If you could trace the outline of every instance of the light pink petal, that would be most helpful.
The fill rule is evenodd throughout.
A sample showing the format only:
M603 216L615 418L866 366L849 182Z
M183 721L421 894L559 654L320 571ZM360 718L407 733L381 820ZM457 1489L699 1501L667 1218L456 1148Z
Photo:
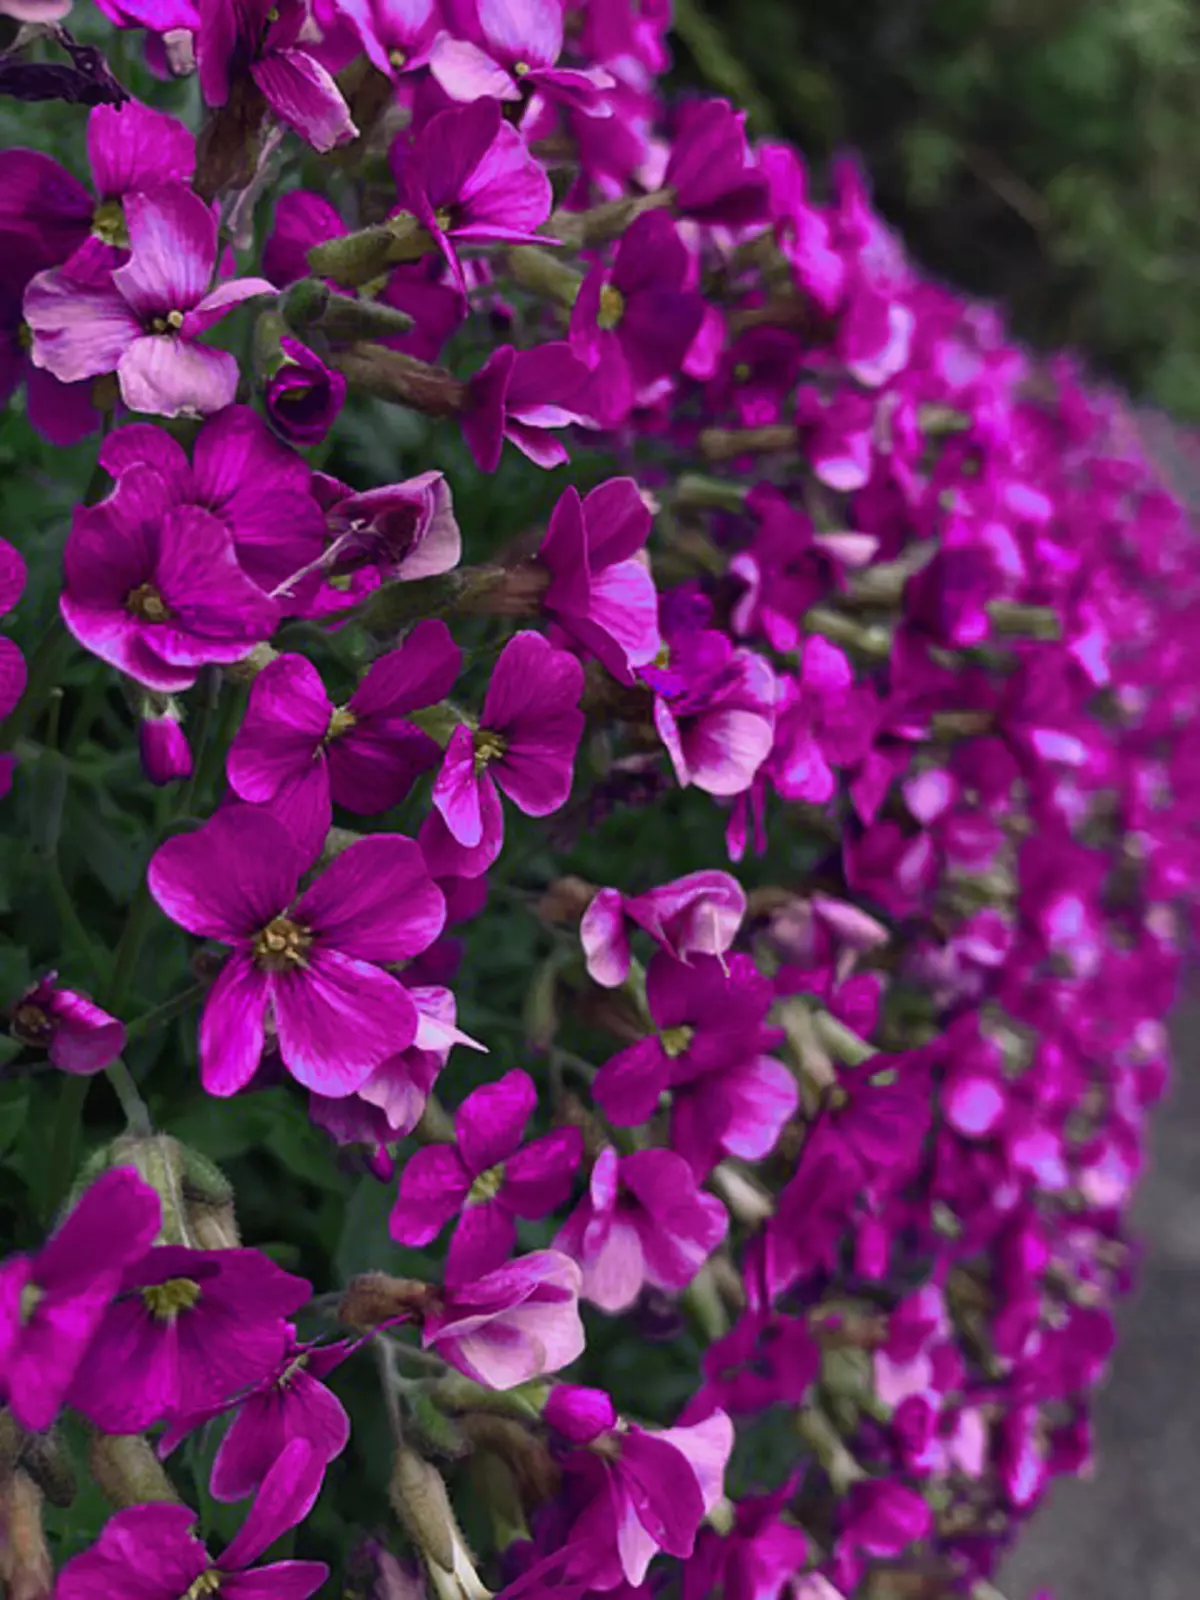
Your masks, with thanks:
M296 903L291 914L301 924L314 930L323 946L362 961L392 962L408 959L426 949L441 932L446 917L443 893L430 879L420 847L408 837L381 834L361 839L341 852Z
M780 1062L770 1057L761 1056L727 1073L729 1087L728 1102L733 1112L722 1139L723 1146L731 1154L750 1161L762 1160L771 1152L784 1126L795 1113L799 1102L799 1090L795 1076Z
M166 840L156 851L149 865L147 880L152 896L167 916L194 935L231 942L247 940L285 909L294 892L301 867L289 835L273 817L250 806L230 806L220 809L201 829Z
M209 414L230 405L236 394L239 372L236 358L228 352L212 349L167 334L140 337L127 347L117 366L122 399L131 410L169 417Z
M209 1094L223 1098L235 1094L249 1082L258 1068L264 1047L268 986L266 977L242 953L234 953L222 970L209 993L201 1020L199 1046L202 1084Z
M627 1310L636 1301L645 1281L645 1266L640 1235L635 1227L622 1215L613 1219L611 1228L599 1248L586 1253L582 1261L582 1296L602 1310L614 1314Z
M580 936L589 976L602 987L613 988L623 983L630 970L631 952L622 896L616 889L601 889L593 898L584 913L580 926Z
M655 660L662 646L658 623L658 595L651 573L642 562L630 559L604 569L593 576L586 621L571 620L566 623L603 663L623 681L632 682L632 670Z
M477 1176L503 1161L518 1149L526 1125L537 1106L537 1091L529 1075L519 1069L511 1071L496 1082L483 1085L472 1092L459 1108L455 1120L456 1133L463 1159L469 1171Z
M129 194L124 204L131 249L131 259L113 273L113 281L135 315L143 319L173 311L186 312L199 302L206 292L215 265L217 249L217 221L209 205L182 184L171 183L143 193Z
M758 769L769 754L773 738L772 723L765 717L753 711L730 709L709 712L702 716L697 726L685 735L687 762L693 784L711 794L722 797L738 794L749 787Z
M194 340L246 300L256 296L269 295L274 296L277 292L275 286L262 277L247 277L224 281L208 294L185 316L181 332L183 339Z
M510 74L475 44L443 35L433 49L428 65L432 75L447 96L458 102L471 102L484 99L503 101L520 101L521 93Z
M468 726L460 725L451 736L432 793L433 803L450 833L460 845L469 848L478 847L483 837L482 790L491 787L491 778L476 771L474 737Z
M345 100L332 75L313 57L301 49L273 50L262 59L251 64L251 75L277 117L320 153L356 138L358 131Z
M113 371L126 350L142 335L141 325L113 285L91 286L72 279L61 269L53 269L34 276L24 294L24 317L33 333L32 362L66 384Z
M281 1055L290 1074L305 1087L335 1099L354 1092L380 1063L411 1044L417 1028L416 1007L404 986L373 964L351 959L337 951L316 946L310 952L306 968L273 976L271 987Z
M477 12L480 26L488 45L503 58L532 67L552 66L561 52L563 43L563 8L560 0L478 0Z

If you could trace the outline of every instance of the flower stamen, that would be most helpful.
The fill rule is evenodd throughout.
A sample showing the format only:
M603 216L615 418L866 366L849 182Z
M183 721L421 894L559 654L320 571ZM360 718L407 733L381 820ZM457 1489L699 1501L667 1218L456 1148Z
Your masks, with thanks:
M144 1287L141 1292L144 1304L154 1317L161 1322L172 1322L179 1312L192 1309L201 1297L201 1288L195 1281L185 1278L174 1278L159 1284Z
M141 621L156 624L164 623L170 619L172 612L158 589L150 582L139 585L126 596L125 607L129 614Z
M285 917L277 917L261 930L253 944L253 960L260 970L277 973L307 966L307 953L312 943L312 933Z

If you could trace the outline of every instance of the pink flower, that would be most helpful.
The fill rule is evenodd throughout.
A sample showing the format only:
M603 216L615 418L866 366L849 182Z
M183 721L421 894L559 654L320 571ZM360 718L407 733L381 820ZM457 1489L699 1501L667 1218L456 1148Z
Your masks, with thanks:
M98 461L119 484L131 469L151 468L164 479L173 506L197 506L220 520L228 530L239 565L260 588L286 600L288 581L319 559L325 544L325 519L312 490L312 473L306 463L273 435L260 416L246 406L232 406L205 420L196 436L190 464L185 449L163 427L140 422L116 429L102 444Z
M726 101L713 99L688 103L682 107L663 186L675 191L675 208L679 214L704 222L739 228L765 219L768 185L751 160L744 133L745 112L735 113Z
M461 724L452 735L433 790L434 808L422 831L422 846L436 876L476 876L495 860L503 840L503 822L498 790L503 792L526 816L543 817L561 808L570 793L575 757L585 720L578 706L585 680L577 659L550 646L543 636L525 630L510 638L493 669L477 730Z
M556 505L537 557L552 577L542 604L572 638L597 659L622 683L634 682L633 669L653 662L661 646L658 624L658 598L648 564L641 558L653 519L632 478L616 478L596 487L582 500L574 486L568 486Z
M17 645L6 637L0 636L0 721L7 717L19 702L24 692L27 679L27 670L23 654ZM26 580L25 560L7 540L0 539L0 618L8 614L14 607L24 591ZM3 392L0 385L0 399Z
M323 1345L300 1343L289 1329L287 1349L273 1370L242 1396L182 1414L171 1421L158 1444L159 1456L167 1457L187 1435L231 1409L236 1413L213 1459L208 1490L217 1501L239 1501L258 1491L293 1439L305 1440L323 1466L339 1456L349 1439L350 1421L338 1398L321 1381L357 1348L351 1340Z
M620 425L642 396L663 380L678 377L706 312L703 296L686 286L690 268L689 254L674 222L665 211L650 211L635 219L620 241L611 270L599 264L587 274L571 314L571 346L594 374L592 391L596 418L605 427Z
M445 1278L448 1283L467 1282L505 1263L516 1244L515 1218L541 1218L566 1201L582 1154L582 1135L577 1128L558 1129L521 1147L524 1128L537 1106L537 1090L527 1074L517 1070L470 1093L455 1115L456 1145L434 1144L417 1151L402 1169L396 1203L391 1214L390 1233L397 1242L414 1247L428 1244L461 1211L446 1260Z
M160 1230L161 1214L160 1197L129 1167L111 1169L91 1184L48 1242L35 1256L17 1255L0 1264L0 1391L23 1427L40 1431L51 1427L131 1262L141 1259Z
M309 865L280 823L257 808L236 804L217 812L199 831L167 840L151 859L148 882L163 912L192 933L232 945L232 953L207 998L200 1033L201 1076L207 1092L227 1097L246 1085L259 1064L271 1015L285 1068L304 1086L334 1097L357 1090L379 1065L414 1040L418 1013L409 991L382 965L411 958L436 939L444 920L444 898L427 875L417 845L398 835L378 835L360 840L341 853L311 887L298 895L299 880Z
M319 848L330 826L332 801L362 815L386 811L403 799L417 777L437 764L438 744L408 720L408 713L442 700L452 688L462 659L444 622L430 620L419 623L398 648L376 659L345 706L333 705L315 668L302 655L279 655L255 678L246 714L229 750L227 768L230 785L239 797L254 804L271 805L287 790L285 820L298 839Z
M230 1600L306 1600L324 1583L330 1569L322 1562L288 1560L252 1569L252 1564L273 1544L307 1516L321 1489L325 1463L304 1439L292 1439L267 1476L239 1532L215 1561L193 1531L198 1519L190 1507L174 1504L142 1504L120 1511L109 1520L96 1544L70 1560L59 1574L55 1590L58 1600L94 1600L137 1592L138 1600L180 1600L180 1596L220 1594Z
M671 1147L687 1160L698 1182L705 1178L725 1155L751 1162L763 1160L772 1152L783 1130L799 1108L799 1088L795 1075L781 1062L768 1055L754 1054L731 1065L693 1078L673 1089L670 1123Z
M725 1535L710 1527L700 1530L694 1554L683 1570L681 1600L702 1600L718 1591L729 1600L777 1600L789 1590L790 1581L809 1563L810 1543L804 1530L784 1520L781 1514L796 1492L797 1483L794 1477L771 1495L746 1498L737 1503L733 1528Z
M803 643L800 670L795 678L779 678L774 747L768 763L771 780L782 797L820 805L834 798L837 782L835 768L854 768L866 757L876 735L879 710L873 690L855 684L853 668L844 652L820 636L811 634Z
M191 1410L226 1401L273 1370L286 1350L289 1330L284 1318L308 1302L312 1288L306 1281L283 1271L256 1249L201 1250L160 1244L126 1265L117 1296L106 1309L85 1363L76 1371L68 1402L106 1433L133 1433Z
M315 149L324 152L356 137L358 131L336 82L326 68L299 43L309 15L305 0L199 0L199 27L196 44L196 56L201 89L208 106L225 106L237 80L250 76L276 116Z
M904 1555L910 1545L928 1537L933 1532L934 1520L929 1505L917 1491L899 1482L883 1479L872 1479L852 1484L841 1510L840 1524L833 1562L833 1576L838 1586L848 1593L856 1589L872 1558L886 1560Z
M601 92L615 83L612 76L601 68L575 69L555 67L563 46L564 20L561 0L478 0L475 9L485 50L469 40L442 33L429 60L432 74L446 94L458 101L477 101L483 98L517 103L530 93L539 93L552 101L559 101L588 116L609 117L613 112Z
M646 1003L657 1032L617 1053L599 1070L592 1090L600 1106L618 1126L633 1126L649 1120L666 1089L744 1062L780 1040L779 1030L765 1027L765 1017L775 997L772 984L758 972L751 957L735 954L725 966L715 957L702 955L685 965L662 950L651 959L646 976Z
M450 491L442 472L430 471L408 480L356 493L330 479L323 480L327 503L327 529L338 552L332 563L334 571L354 571L368 563L379 580L408 581L437 576L456 567L461 557L461 533L454 515Z
M380 71L394 78L403 73L413 72L426 65L435 42L443 32L439 0L335 0L337 11L348 19L359 36L368 59Z
M125 1027L79 992L59 986L56 973L51 972L27 990L17 1002L10 1016L10 1028L13 1036L29 1046L47 1050L51 1063L61 1070L79 1075L90 1075L100 1071L120 1054L125 1045Z
M499 466L505 438L537 465L547 469L567 462L569 453L559 440L548 437L550 432L585 421L590 411L591 374L565 341L555 341L517 352L512 346L500 346L470 381L470 407L460 421L464 437L479 470L491 473Z
M32 359L62 381L71 382L116 370L123 401L132 410L171 416L214 412L233 402L239 374L235 356L198 344L198 338L237 305L255 295L275 293L274 286L261 278L226 279L208 293L217 255L217 223L212 210L197 196L180 184L165 184L150 192L128 195L124 204L131 249L130 260L107 275L88 280L72 275L71 264L37 274L25 294L25 315L33 334Z
M466 1284L445 1287L440 1296L440 1305L425 1314L422 1342L473 1380L493 1389L505 1390L566 1367L584 1351L585 1339L578 1308L580 1273L576 1262L558 1251L533 1252Z
M147 687L168 692L191 686L201 665L238 661L275 630L280 610L240 568L228 528L217 517L195 505L177 505L168 482L151 468L134 467L124 474L114 492L98 505L77 507L64 556L64 584L60 605L64 622L83 646Z
M284 337L280 341L283 360L264 387L264 404L272 424L284 440L308 449L324 440L344 405L347 385L343 373L329 367L309 348L295 339Z
M685 1289L726 1234L729 1216L718 1198L698 1190L687 1162L670 1150L646 1150L621 1157L607 1147L594 1164L588 1194L574 1210L555 1239L556 1248L566 1251L582 1267L582 1295L607 1313L623 1312L635 1302L645 1283L671 1292Z
M529 151L518 130L503 119L499 102L488 99L436 114L417 133L410 148L392 150L403 203L438 243L464 295L467 287L456 251L457 244L541 242L537 230L550 214L552 194L546 173Z
M142 770L149 782L161 787L189 777L194 770L191 749L180 722L180 713L170 701L163 710L147 705L138 723L139 752Z
M685 965L693 955L723 956L733 943L746 911L746 896L739 883L726 872L703 869L639 896L627 897L615 889L603 888L595 895L581 919L580 934L590 978L604 987L618 987L629 974L631 955L626 918L649 933L666 952Z

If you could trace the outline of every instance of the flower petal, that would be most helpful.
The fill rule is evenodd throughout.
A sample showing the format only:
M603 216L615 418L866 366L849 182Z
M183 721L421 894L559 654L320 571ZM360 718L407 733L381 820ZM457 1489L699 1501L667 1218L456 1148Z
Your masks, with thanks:
M250 1082L258 1068L264 1048L266 1012L269 998L267 978L242 953L235 953L223 968L208 995L201 1021L199 1047L202 1084L208 1093L218 1097L226 1097L236 1093Z
M131 410L168 417L209 414L229 405L235 397L239 372L236 358L228 352L208 348L172 335L146 335L131 341L116 365L122 399Z
M537 1090L528 1074L516 1068L495 1082L476 1088L464 1101L455 1116L456 1134L464 1162L472 1174L479 1175L503 1161L519 1148L525 1127L537 1106Z
M169 839L157 849L149 865L147 880L152 896L167 916L193 934L232 943L247 941L284 910L293 896L302 866L289 835L274 818L253 806L232 805L217 811L201 829Z
M303 1086L335 1099L353 1093L382 1062L411 1044L417 1031L417 1010L407 989L396 979L369 963L349 958L337 950L315 946L304 969L273 976L271 987L281 1056L289 1072Z
M324 949L333 949L361 961L389 962L409 959L426 949L440 933L445 921L445 896L429 876L421 850L414 840L398 835L377 835L362 839L341 852L296 903L291 914L300 924L313 930Z
M272 50L264 58L250 64L251 75L278 118L297 133L318 152L326 152L355 138L359 134L343 95L329 71L305 51L297 49Z
M113 281L135 315L142 320L174 311L187 312L203 298L212 275L217 253L217 223L212 209L197 195L181 183L167 183L149 191L127 195L124 207L131 248L131 260L113 272Z

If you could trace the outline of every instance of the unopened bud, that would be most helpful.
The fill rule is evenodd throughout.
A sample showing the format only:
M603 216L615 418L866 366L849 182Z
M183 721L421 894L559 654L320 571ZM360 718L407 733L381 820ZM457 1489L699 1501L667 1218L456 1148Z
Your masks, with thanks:
M178 1245L189 1245L184 1202L184 1162L183 1147L170 1135L125 1135L115 1141L110 1148L109 1164L113 1166L125 1164L133 1166L140 1176L159 1196L162 1207L162 1227L159 1242Z
M538 900L536 910L540 921L551 926L577 926L598 891L597 886L577 876L568 875L555 880Z
M434 240L410 213L399 213L385 223L320 243L309 250L308 263L314 275L331 280L346 288L357 288L386 273L391 267L420 259L437 248Z
M507 1462L491 1450L477 1450L470 1462L470 1479L477 1498L486 1506L497 1551L501 1553L514 1543L529 1540L531 1536L517 1483Z
M451 1507L444 1481L434 1467L412 1451L402 1446L396 1454L388 1495L396 1515L425 1560L431 1581L440 1600L490 1600L490 1593L475 1571L474 1561Z
M352 387L362 392L433 416L453 417L465 412L469 403L469 386L446 369L419 360L402 352L360 340L331 358Z
M178 707L170 698L158 697L166 703L154 705L147 701L138 725L139 750L143 774L151 784L161 787L191 776L193 769L192 753L181 723L181 715Z
M89 1440L88 1465L91 1476L109 1501L118 1509L151 1502L164 1503L178 1502L179 1497L153 1449L143 1435L108 1435L94 1432Z
M545 299L555 302L568 310L573 307L583 281L582 275L546 250L533 246L518 246L507 253L505 259L511 273L518 284Z
M49 1600L54 1587L54 1574L42 1522L42 1493L24 1470L18 1470L0 1486L0 1583L8 1600Z
M57 1429L52 1427L47 1433L27 1433L22 1446L20 1460L21 1467L34 1481L50 1503L59 1508L70 1507L76 1495L77 1483L74 1462Z
M381 1272L372 1272L355 1277L347 1286L338 1308L338 1318L343 1324L363 1330L370 1330L395 1319L413 1316L420 1318L437 1292L434 1288L421 1282L393 1277Z
M518 1420L477 1412L463 1417L461 1428L477 1449L498 1458L508 1483L519 1490L521 1504L531 1511L554 1497L560 1488L562 1474L544 1442ZM493 1474L492 1488L502 1487Z
M699 446L704 459L715 464L735 460L738 456L792 452L799 447L799 431L792 424L769 424L755 428L729 429L713 427L702 430L699 436Z

